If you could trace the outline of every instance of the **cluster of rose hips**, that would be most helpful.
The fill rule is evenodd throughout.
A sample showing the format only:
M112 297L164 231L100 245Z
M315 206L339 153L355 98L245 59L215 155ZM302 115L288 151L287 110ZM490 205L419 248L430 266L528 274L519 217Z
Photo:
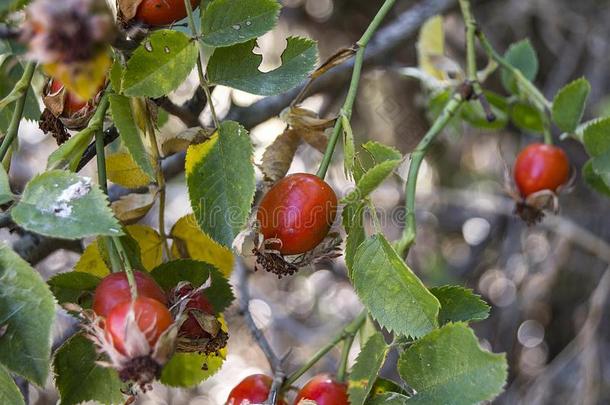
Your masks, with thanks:
M312 401L319 405L345 405L349 404L347 389L347 384L338 381L329 375L325 374L321 374L314 377L299 390L293 404L298 405L302 401ZM261 404L265 402L269 395L272 383L272 379L269 376L261 374L256 374L247 377L236 386L231 391L225 405L238 405ZM277 402L281 405L286 405L285 400L281 399Z
M161 368L171 357L175 350L184 351L215 352L226 345L227 335L221 330L213 307L204 294L187 283L181 283L167 294L161 288L147 273L137 271L133 273L137 289L137 298L133 299L127 276L124 272L114 273L104 278L95 290L92 306L94 314L91 321L84 326L89 332L89 336L110 359L109 365L117 369L121 378L126 381L133 381L144 387L160 375Z

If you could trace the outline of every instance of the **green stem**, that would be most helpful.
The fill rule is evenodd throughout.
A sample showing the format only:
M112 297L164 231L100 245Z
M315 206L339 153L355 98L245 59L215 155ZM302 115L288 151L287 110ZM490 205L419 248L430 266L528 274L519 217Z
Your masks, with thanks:
M406 223L402 237L396 244L396 249L400 256L404 256L409 248L414 242L416 233L415 204L415 198L417 182L420 167L429 146L436 137L445 127L458 110L465 100L460 92L456 92L446 105L440 115L436 120L415 149L411 154L410 159L411 159L405 191L406 201Z
M282 390L286 390L290 387L304 374L314 365L340 342L349 338L353 339L366 320L367 312L365 309L361 314L350 323L331 341L315 353L309 361L299 369L290 375L284 382Z
M5 136L0 147L0 161L3 160L14 141L17 135L23 114L28 91L36 66L34 62L27 63L27 65L21 78L17 84L16 88L19 88L20 93L16 103L10 123Z
M466 28L467 77L468 81L473 87L474 94L477 96L482 94L482 89L479 81L477 75L476 52L475 43L477 28L477 23L473 16L469 0L459 0L461 11Z
M209 83L204 73L203 65L204 67L204 47L196 27L192 6L190 0L184 0L185 5L188 17L188 24L194 38L196 38L199 52L199 57L197 61L197 68L200 84L206 96L214 124L216 128L219 128L220 124L214 105L209 87Z
M352 346L355 339L355 333L346 337L343 343L341 355L338 369L337 374L337 379L342 382L345 382L347 375L348 358Z
M104 141L104 135L102 130L98 130L95 135L95 140L98 174L98 183L105 194L108 193L106 168L105 162ZM104 237L103 240L110 259L112 272L117 272L121 271L120 259L110 237Z
M551 110L552 104L537 88L533 83L524 76L520 70L514 67L509 63L500 55L497 53L487 38L481 31L477 31L476 33L480 42L488 56L499 64L501 67L510 72L520 86L542 110Z
M26 93L30 86L31 81L31 77L35 70L36 64L35 62L31 62L27 64L23 74L19 81L15 85L9 94L0 101L0 110L1 110L8 106L8 105L22 97L23 93Z
M131 293L132 300L137 300L138 296L137 286L134 275L134 270L132 266L127 253L124 247L120 238L115 236L116 237L112 237L112 240L120 258L126 274Z
M367 45L375 32L396 1L397 0L385 0L384 4L380 8L365 32L357 43L358 49L355 58L352 77L347 97L341 110L341 114L350 120L352 115L353 107L357 94ZM342 120L338 119L335 124L321 163L317 173L317 177L324 178L329 167L337 143L342 129Z

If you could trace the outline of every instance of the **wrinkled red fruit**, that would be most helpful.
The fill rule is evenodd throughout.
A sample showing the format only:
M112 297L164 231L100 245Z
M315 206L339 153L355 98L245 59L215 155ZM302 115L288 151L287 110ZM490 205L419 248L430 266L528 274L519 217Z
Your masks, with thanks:
M141 332L145 334L147 341L152 348L163 332L167 330L173 322L171 314L165 305L155 299L144 297L138 297L133 303L133 308L136 322ZM120 352L127 355L126 346L129 330L126 326L126 319L132 305L132 301L124 301L113 308L109 313L106 319L105 327L113 342L114 347Z
M277 182L262 199L257 214L261 232L266 239L277 238L282 241L281 246L270 246L283 254L290 255L300 254L311 250L317 246L327 235L336 215L337 205L337 198L333 190L325 181L314 175L303 173L288 176Z
M64 104L64 108L62 116L70 117L83 108L87 105L88 101L82 99L77 95L71 92L66 90ZM50 85L49 89L51 94L55 94L62 90L64 86L59 80L53 79Z
M256 374L247 377L236 386L231 391L225 405L237 405L260 404L264 403L269 395L270 389L273 381L271 377L261 374ZM281 405L286 405L286 402L282 398L277 403Z
M160 26L172 24L174 22L181 20L187 16L187 11L183 0L143 0L138 7L135 18L140 21L152 26ZM191 4L194 10L199 5L200 1L198 0L191 0Z
M335 380L328 375L324 374L315 377L308 382L298 393L294 403L296 405L302 400L309 400L314 401L319 405L345 405L349 404L347 390L347 385L339 382Z
M188 313L188 317L181 326L179 333L181 335L193 339L209 338L210 334L203 330L196 318L194 312L199 311L210 315L214 315L214 310L211 304L204 295L202 291L190 299L186 306ZM190 286L179 289L178 296L184 296L190 293L194 288Z
M534 193L543 190L548 190L555 191L569 180L570 167L568 157L562 149L552 145L536 143L528 146L520 152L516 159L513 171L514 179L521 196L525 198Z
M103 279L97 287L94 294L92 307L95 313L100 316L106 317L113 308L122 302L131 300L131 293L126 273L122 272L111 274ZM134 271L134 276L138 290L139 297L147 297L158 301L165 306L167 305L167 299L165 294L151 276L146 273L138 271Z

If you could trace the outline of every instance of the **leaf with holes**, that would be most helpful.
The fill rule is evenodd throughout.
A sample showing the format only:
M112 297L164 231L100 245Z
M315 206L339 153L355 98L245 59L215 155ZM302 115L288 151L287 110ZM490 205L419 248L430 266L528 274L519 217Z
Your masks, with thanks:
M570 83L561 89L554 98L552 108L552 118L556 125L562 130L566 132L571 132L575 131L584 113L587 98L591 89L589 82L584 78L580 78Z
M198 55L198 51L196 43L183 33L171 30L160 30L154 32L138 47L129 60L125 69L122 82L122 93L128 96L132 96L156 98L165 95L174 90L184 81L195 66Z
M66 239L76 239L96 235L108 235L117 236L122 234L121 228L109 207L107 197L89 178L79 176L74 173L66 171L54 170L39 175L28 182L20 202L12 209L11 214L14 221L23 228L32 232L48 236Z
M287 41L287 46L282 56L282 65L274 70L264 73L258 69L262 61L262 56L253 53L256 44L254 40L224 48L216 49L209 62L208 69L209 78L211 82L241 90L254 94L270 96L280 94L289 90L303 82L314 69L317 61L317 49L315 41L297 37L289 37Z
M390 348L386 343L382 334L377 332L367 340L367 342L359 354L349 376L348 387L349 400L351 405L363 405L367 399L375 383L378 374L385 361Z
M97 364L98 354L93 343L81 334L77 334L67 341L57 350L53 365L55 379L62 405L75 405L87 401L93 401L106 405L125 404L125 398L122 393L126 386L119 378L117 371L111 368L103 367Z
M416 337L422 336L438 327L438 316L440 304L436 297L429 292L420 280L405 263L383 236L378 234L368 238L358 248L355 255L351 277L358 296L374 318L385 328L398 334Z
M254 168L252 161L253 148L248 133L242 126L235 122L225 121L220 126L219 130L207 142L189 147L186 158L185 169L190 200L198 226L214 240L225 247L231 247L233 240L247 222L255 190Z
M0 363L12 372L23 376L37 385L42 386L46 383L51 353L51 336L52 328L55 317L55 302L52 294L48 287L37 272L26 262L7 246L0 244L0 331Z
M504 354L494 354L481 349L473 332L465 323L446 324L415 342L400 356L398 363L399 375L417 392L407 403L434 405L447 402L450 397L452 405L469 405L492 399L501 392L507 376L507 362Z
M441 305L439 316L439 323L442 325L451 322L461 322L478 321L486 319L489 315L490 307L477 295L471 290L458 286L443 286L430 289L430 292L437 297Z
M258 37L271 30L276 24L279 16L280 6L276 0L216 0L210 3L202 14L202 28L203 42L207 45L213 47L223 47L247 41Z

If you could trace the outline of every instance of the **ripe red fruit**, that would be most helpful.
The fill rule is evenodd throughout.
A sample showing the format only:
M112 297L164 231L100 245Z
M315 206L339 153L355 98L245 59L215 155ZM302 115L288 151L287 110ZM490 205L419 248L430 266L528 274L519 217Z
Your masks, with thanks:
M88 101L82 99L77 95L67 90L64 102L64 109L62 113L63 116L70 117L82 109L87 105ZM50 85L50 93L55 94L62 90L64 86L59 80L53 79Z
M199 311L207 314L214 315L214 310L211 304L201 291L190 299L186 306L188 313L188 317L181 326L179 333L182 336L193 339L209 338L210 334L203 329L197 320L194 312ZM188 294L193 290L193 287L189 286L187 287L183 287L178 293L180 297Z
M111 274L103 279L97 287L94 294L92 308L96 314L103 317L107 317L110 311L119 304L125 301L131 301L131 293L126 273L122 272ZM134 271L134 278L135 278L139 296L151 298L160 302L165 306L167 305L167 299L165 294L151 276L146 273L138 271Z
M264 403L269 395L270 389L273 381L271 377L261 374L256 374L247 377L236 386L231 391L225 405L239 405L260 404ZM281 405L286 405L286 402L282 398L277 403Z
M552 145L536 143L528 146L519 153L516 160L513 171L515 182L520 192L522 197L526 197L533 193L543 190L549 190L556 191L559 187L567 182L569 178L570 167L568 157L562 149Z
M145 336L150 346L153 347L163 332L168 329L173 322L172 317L167 307L163 304L155 299L144 297L138 297L133 303L133 309L136 322L140 330ZM125 342L127 341L129 330L126 326L127 316L132 306L132 301L123 301L111 310L106 319L105 327L112 340L114 347L123 354L128 355Z
M309 400L314 401L319 405L345 405L349 404L346 384L336 381L328 375L324 374L315 377L308 382L298 393L294 403L296 405L302 400Z
M140 21L152 26L156 26L169 25L186 17L187 13L184 0L143 0L138 7L135 18ZM194 10L199 3L200 0L191 0L191 4Z
M337 204L337 198L333 190L325 181L314 175L303 173L288 176L277 182L262 199L257 214L261 232L266 239L277 238L282 241L281 246L272 246L283 254L289 255L300 254L311 250L319 244L326 236L336 216Z

